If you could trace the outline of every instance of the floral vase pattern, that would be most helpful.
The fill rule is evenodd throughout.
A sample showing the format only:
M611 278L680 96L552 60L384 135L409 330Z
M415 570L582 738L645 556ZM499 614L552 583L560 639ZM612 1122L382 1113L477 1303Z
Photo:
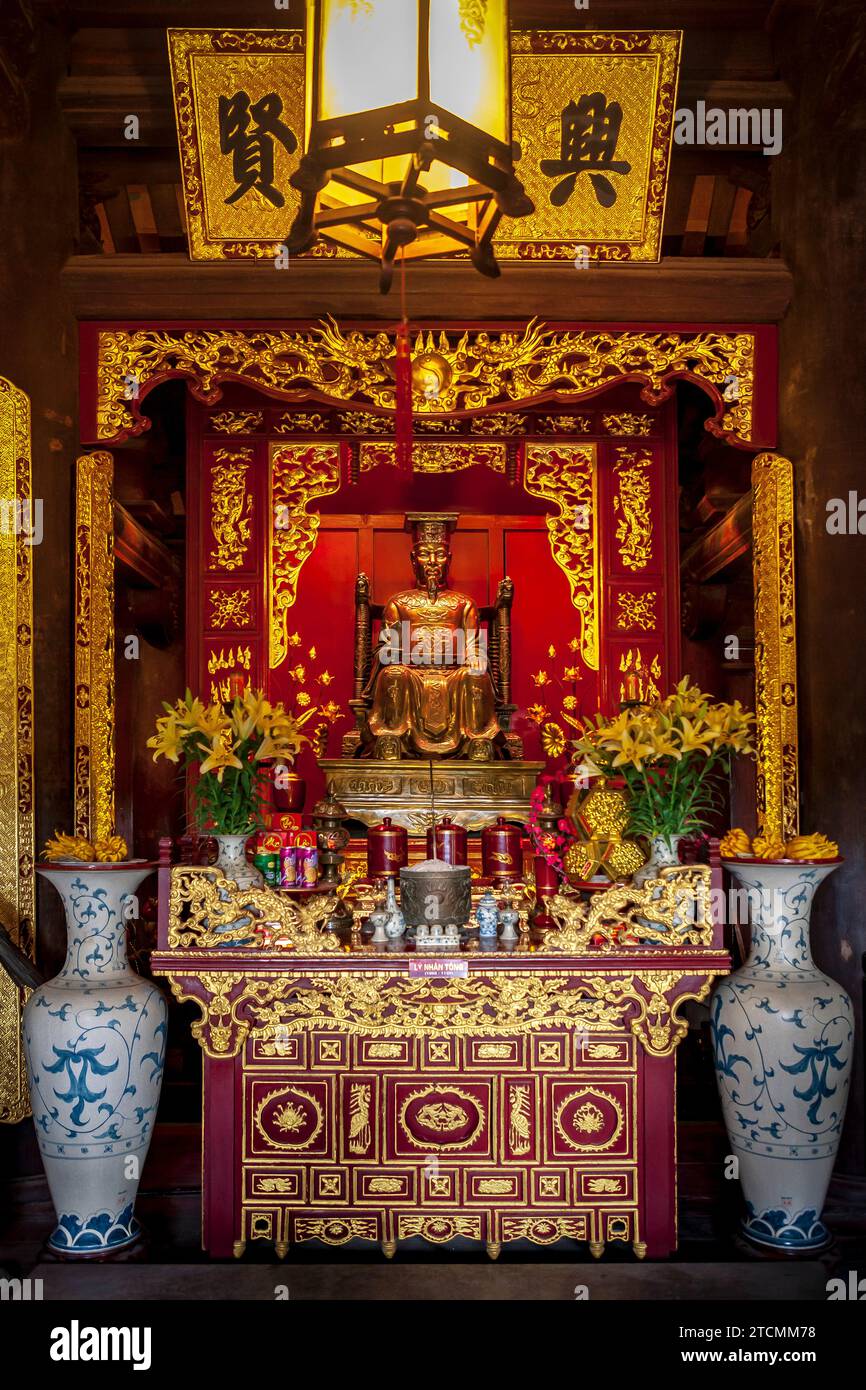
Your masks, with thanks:
M166 1037L167 1005L161 990L129 968L126 946L126 920L134 904L134 892L154 867L142 861L113 864L56 863L37 867L52 882L65 903L68 953L60 973L34 991L24 1009L23 1030L32 1111L57 1223L47 1243L52 1250L73 1257L103 1255L133 1243L141 1232L133 1212L141 1171L149 1146L161 1087Z
M225 878L234 881L240 889L264 887L264 878L258 869L247 861L245 853L249 835L213 834L218 846L218 853L215 865L221 872Z
M662 868L677 866L680 862L679 857L679 845L685 835L680 834L672 834L669 841L664 835L653 836L650 842L650 856L646 863L633 874L633 883L640 888L650 879L658 877Z
M750 955L743 966L718 985L710 1005L715 1067L723 1112L746 1203L743 1233L760 1245L789 1250L815 1250L830 1240L821 1214L840 1139L849 1088L854 1028L851 1001L845 991L816 967L810 951L809 922L814 892L839 863L792 863L726 860L725 865L749 892L752 925Z

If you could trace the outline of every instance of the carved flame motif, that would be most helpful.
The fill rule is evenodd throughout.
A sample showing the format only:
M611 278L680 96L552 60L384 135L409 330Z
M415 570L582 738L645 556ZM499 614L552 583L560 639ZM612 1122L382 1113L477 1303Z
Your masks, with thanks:
M465 1109L461 1106L441 1101L422 1106L417 1112L416 1117L419 1123L435 1132L452 1132L464 1126L468 1121L469 1117Z

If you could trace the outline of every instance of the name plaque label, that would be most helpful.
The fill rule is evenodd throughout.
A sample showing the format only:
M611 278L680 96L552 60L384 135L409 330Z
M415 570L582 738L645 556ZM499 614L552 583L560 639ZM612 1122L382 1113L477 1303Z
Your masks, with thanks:
M410 978L463 978L468 976L468 961L460 959L412 959L408 962Z

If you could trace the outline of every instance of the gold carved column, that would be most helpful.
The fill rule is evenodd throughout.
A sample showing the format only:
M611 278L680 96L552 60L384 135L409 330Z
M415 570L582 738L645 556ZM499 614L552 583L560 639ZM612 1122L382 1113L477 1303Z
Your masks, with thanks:
M114 598L113 459L110 453L100 452L78 457L76 468L75 617L74 781L74 833L96 840L115 833L114 775L115 751Z
M27 394L0 376L0 591L3 597L0 625L0 890L0 921L14 943L32 954L34 910L33 703L33 661L32 544L37 535L32 512L30 405ZM25 994L0 967L0 1121L17 1122L30 1112L19 1022Z
M771 452L757 455L752 466L755 641L755 705L757 717L757 806L759 830L772 839L789 839L799 833L797 691L793 467L789 460Z

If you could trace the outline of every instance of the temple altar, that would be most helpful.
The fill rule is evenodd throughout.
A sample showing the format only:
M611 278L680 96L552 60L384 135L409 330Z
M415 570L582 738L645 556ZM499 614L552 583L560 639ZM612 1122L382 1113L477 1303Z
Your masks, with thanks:
M702 1000L730 964L709 908L710 869L682 869L676 891L694 902L694 918L665 945L618 947L612 925L635 919L641 900L596 901L588 929L550 931L540 943L525 926L515 949L484 951L479 943L444 959L397 942L385 949L316 931L314 911L277 903L278 895L226 891L208 870L172 867L167 843L160 871L160 942L152 963L177 998L199 1006L193 1033L204 1055L202 1245L213 1258L240 1257L251 1242L265 1241L279 1256L311 1240L339 1248L357 1240L377 1245L390 1257L404 1241L481 1243L495 1260L504 1245L521 1240L544 1248L562 1240L583 1244L597 1258L611 1242L625 1242L639 1259L665 1257L677 1248L676 1048L688 1029L680 1010L687 999ZM261 950L250 939L250 918L274 913L285 926L280 942ZM220 921L236 927L222 938Z

